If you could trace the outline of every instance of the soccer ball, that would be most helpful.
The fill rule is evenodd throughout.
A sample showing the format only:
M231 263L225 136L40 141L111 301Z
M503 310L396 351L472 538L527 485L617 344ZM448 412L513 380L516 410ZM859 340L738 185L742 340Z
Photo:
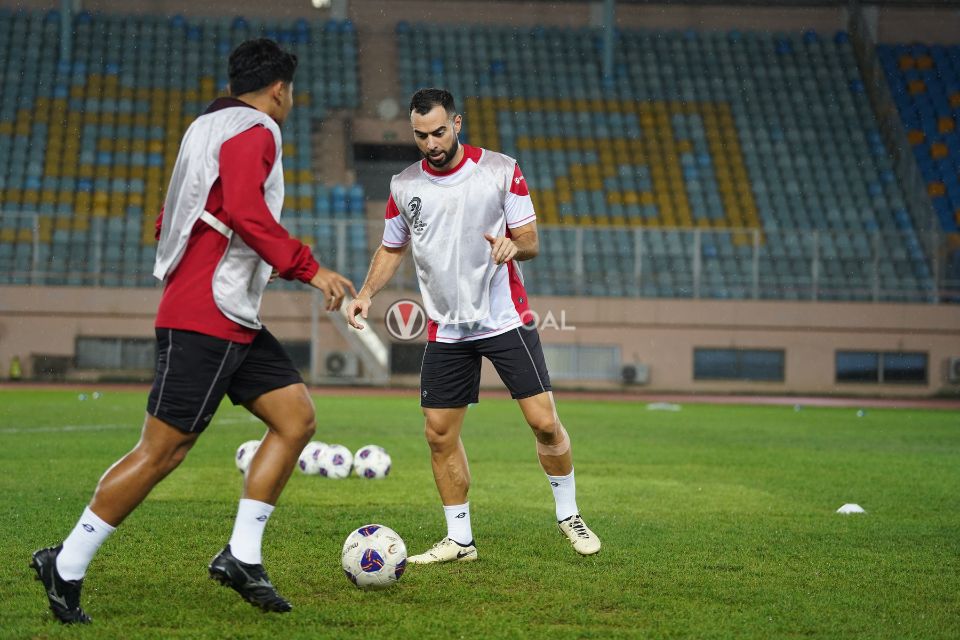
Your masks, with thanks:
M236 452L235 459L236 466L241 473L245 474L250 466L251 462L261 443L261 440L250 440L240 445Z
M396 532L389 528L379 524L368 524L352 532L345 541L342 552L342 567L347 578L359 588L374 590L386 588L398 581L405 570L407 555L405 544Z
M299 469L305 474L310 475L319 475L320 471L320 467L318 458L321 451L328 446L326 443L315 441L307 444L304 448L299 458L298 465Z
M325 446L319 453L317 459L318 470L320 475L329 478L339 479L347 477L351 472L353 457L350 451L345 446L336 444Z
M358 477L372 479L383 479L389 474L391 467L391 459L388 453L381 447L377 445L367 445L357 450L354 456L354 472Z

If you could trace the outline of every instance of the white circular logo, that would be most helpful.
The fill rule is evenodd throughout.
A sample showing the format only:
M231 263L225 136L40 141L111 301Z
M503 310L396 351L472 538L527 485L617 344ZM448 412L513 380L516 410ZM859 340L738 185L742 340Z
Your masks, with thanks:
M393 303L387 310L385 316L385 325L388 332L393 338L402 341L409 341L418 337L424 330L426 326L426 315L423 307L418 302L407 299L402 299Z

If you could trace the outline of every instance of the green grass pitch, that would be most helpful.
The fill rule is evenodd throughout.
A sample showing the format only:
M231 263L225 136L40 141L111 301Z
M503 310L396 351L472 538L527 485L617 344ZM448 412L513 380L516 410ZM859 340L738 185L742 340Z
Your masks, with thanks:
M947 411L873 410L858 418L854 409L686 405L677 413L647 411L644 404L567 400L559 393L560 414L572 438L581 512L605 543L601 555L579 558L555 529L550 489L536 461L534 442L514 402L488 399L469 410L464 437L473 475L472 518L481 560L468 565L410 567L399 584L384 592L361 592L348 583L339 567L340 546L351 529L375 521L396 529L416 554L446 534L414 392L408 397L318 397L318 440L348 445L381 444L393 455L393 471L385 481L329 480L295 473L265 533L265 562L276 585L296 606L290 615L264 615L206 577L206 565L229 537L242 479L231 460L236 447L264 430L242 410L225 404L188 458L113 535L90 566L84 589L84 606L95 622L84 628L64 628L53 621L27 562L33 549L58 542L70 531L104 469L136 442L146 393L108 390L101 399L80 401L75 391L0 391L0 637L5 638L588 638L957 638L960 624L960 413ZM859 502L868 514L847 517L834 513L843 502Z

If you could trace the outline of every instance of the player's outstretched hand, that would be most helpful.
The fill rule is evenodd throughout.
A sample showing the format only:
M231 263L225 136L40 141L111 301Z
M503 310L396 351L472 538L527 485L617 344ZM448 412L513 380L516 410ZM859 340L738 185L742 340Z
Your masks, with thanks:
M360 330L366 326L360 322L357 317L358 313L365 320L368 316L369 309L372 303L371 299L366 296L354 298L349 304L346 311L347 322L353 327Z
M515 243L511 239L504 236L495 237L489 234L484 234L485 239L491 244L491 254L495 264L500 265L512 260L518 254L518 249Z
M347 291L356 297L356 291L351 280L336 272L322 267L320 267L308 284L320 290L324 293L327 311L334 311L339 310Z

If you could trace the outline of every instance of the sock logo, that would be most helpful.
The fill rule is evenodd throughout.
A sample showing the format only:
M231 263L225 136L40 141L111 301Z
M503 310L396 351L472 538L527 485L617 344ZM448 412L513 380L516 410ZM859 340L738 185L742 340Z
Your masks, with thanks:
M257 521L262 522L266 522L266 521L268 518L268 516L266 515L261 515L256 518Z
M551 481L550 483L552 487L558 487L559 485L559 483L554 481Z
M95 528L91 525L83 522L82 526L85 531L89 533L91 533L95 532Z
M462 519L466 517L466 512L461 512L454 516L458 519Z

